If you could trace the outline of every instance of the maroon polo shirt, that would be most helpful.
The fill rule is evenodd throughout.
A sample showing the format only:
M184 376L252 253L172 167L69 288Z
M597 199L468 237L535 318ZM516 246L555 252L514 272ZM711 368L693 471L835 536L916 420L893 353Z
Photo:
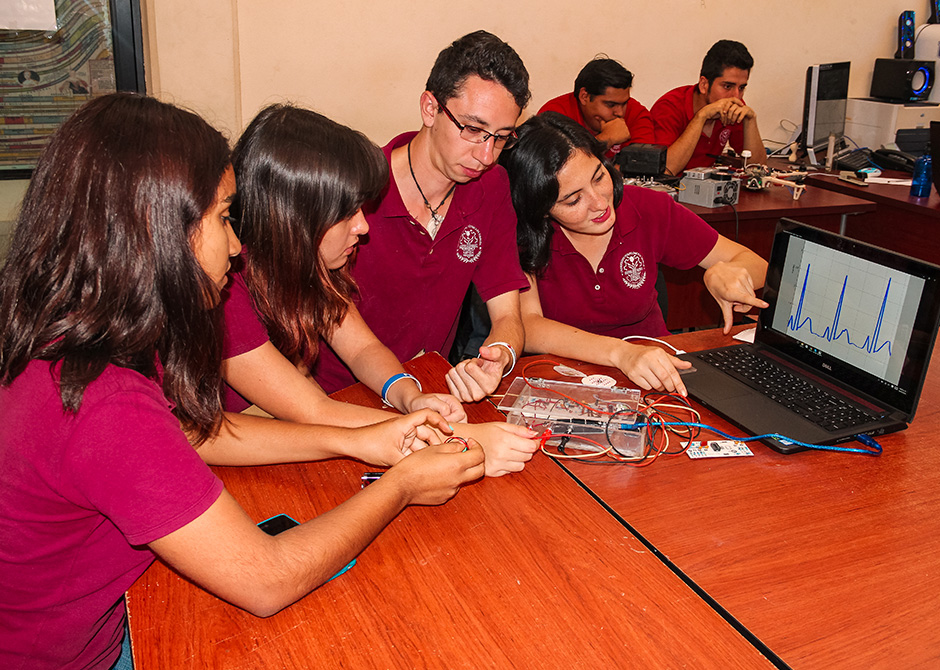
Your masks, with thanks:
M404 363L423 351L437 351L446 356L453 343L458 319L464 296L472 282L484 301L529 286L519 265L516 241L516 217L511 204L508 178L502 166L494 166L477 179L457 186L441 228L434 240L407 212L393 175L380 198L363 209L370 227L368 235L362 239L352 273L359 287L358 307L364 320L378 338ZM328 393L352 384L356 380L328 346L322 346L314 372L315 377ZM408 143L417 133L411 132L396 137L383 150L388 160L393 149Z
M694 116L693 97L696 85L678 87L666 93L656 101L651 110L655 134L655 143L670 146L678 139ZM715 162L714 156L720 155L728 141L736 152L740 153L744 148L743 125L739 123L731 126L726 126L716 119L710 136L702 134L685 169L712 166Z
M269 341L267 331L254 308L254 304L241 272L233 269L230 273L230 280L222 295L224 318L223 359L229 359L257 348ZM223 406L226 411L239 412L249 407L250 403L225 383L223 390ZM244 248L241 255L233 265L244 268Z
M665 194L638 187L624 186L624 199L616 211L616 220L610 242L596 272L588 261L576 250L556 223L552 237L550 262L543 276L537 279L543 316L596 334L620 338L627 335L663 336L668 334L657 300L655 286L658 262L681 270L697 266L714 247L719 234L700 218Z
M624 144L613 145L606 154L607 158L612 158L625 146L637 143L653 144L655 139L651 114L643 105L631 97L628 101L624 113L624 120L631 133L630 139ZM576 121L585 128L594 133L585 120L576 96L572 92L553 99L544 104L538 113L540 114L551 111L560 113Z

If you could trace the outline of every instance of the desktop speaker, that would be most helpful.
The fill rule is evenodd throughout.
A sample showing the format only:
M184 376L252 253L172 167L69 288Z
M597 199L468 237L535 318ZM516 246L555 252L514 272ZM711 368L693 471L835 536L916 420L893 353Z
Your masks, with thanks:
M934 83L935 61L904 59L876 59L870 93L870 97L896 102L910 102L923 101L928 99Z
M898 22L898 48L894 57L897 59L912 59L915 57L914 50L915 50L914 43L915 39L914 28L915 12L912 10L907 10L900 14Z

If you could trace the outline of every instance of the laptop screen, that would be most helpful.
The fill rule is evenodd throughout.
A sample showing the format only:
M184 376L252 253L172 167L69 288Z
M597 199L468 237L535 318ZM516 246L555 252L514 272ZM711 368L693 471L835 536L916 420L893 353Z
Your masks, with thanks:
M760 316L759 340L802 362L846 389L864 392L883 404L907 414L913 414L932 350L940 312L940 267L783 219L776 232L764 297L772 306Z

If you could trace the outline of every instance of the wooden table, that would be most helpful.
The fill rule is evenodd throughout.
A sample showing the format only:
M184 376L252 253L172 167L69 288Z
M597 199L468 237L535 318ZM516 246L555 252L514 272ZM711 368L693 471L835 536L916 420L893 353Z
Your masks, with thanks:
M821 188L808 187L796 202L787 188L772 186L760 191L741 190L738 204L734 207L707 208L691 205L685 206L701 217L725 237L739 242L765 259L769 259L776 223L782 217L789 217L810 225L838 232L848 219L855 220L855 215L874 212L877 206L871 201ZM702 284L703 269L698 268L684 271L663 267L669 298L667 326L672 331L718 324L721 320L720 308Z
M809 183L820 189L867 200L877 205L876 212L854 217L846 223L844 234L850 237L886 248L940 265L940 236L937 231L940 226L940 197L935 189L931 189L930 197L923 198L910 197L910 186L875 184L862 186L840 180L830 175L817 174L809 178ZM885 176L908 179L911 175L899 172L886 172Z
M255 618L186 582L158 561L129 591L128 602L135 666L138 670L179 668L470 668L771 667L761 653L547 457L538 454L521 474L482 481L467 487L445 506L406 509L359 557L355 568L267 620ZM345 459L330 462L246 468L214 468L236 499L258 521L282 511L304 521L354 495L366 466ZM432 354L408 365L430 390L442 390L446 361ZM379 407L377 396L358 385L337 395L345 400ZM501 416L488 402L468 408L473 420L501 420Z
M807 451L785 457L760 444L750 443L755 457L693 461L684 455L664 457L645 469L568 463L565 467L671 564L704 591L793 668L887 668L940 667L940 455L935 424L940 425L940 370L935 359L914 422L908 430L879 438L885 452L879 457ZM693 350L733 343L718 331L705 331L669 338L677 347ZM740 432L705 410L702 421L735 435ZM602 371L598 366L575 364L586 372ZM538 375L551 379L551 369L543 365ZM624 382L622 374L602 369Z

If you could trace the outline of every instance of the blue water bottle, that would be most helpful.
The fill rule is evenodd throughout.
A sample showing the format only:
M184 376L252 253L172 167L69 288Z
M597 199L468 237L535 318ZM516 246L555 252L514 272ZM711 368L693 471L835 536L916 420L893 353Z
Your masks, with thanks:
M911 189L910 193L912 197L926 197L930 195L932 183L932 160L929 144L926 150L915 162Z

